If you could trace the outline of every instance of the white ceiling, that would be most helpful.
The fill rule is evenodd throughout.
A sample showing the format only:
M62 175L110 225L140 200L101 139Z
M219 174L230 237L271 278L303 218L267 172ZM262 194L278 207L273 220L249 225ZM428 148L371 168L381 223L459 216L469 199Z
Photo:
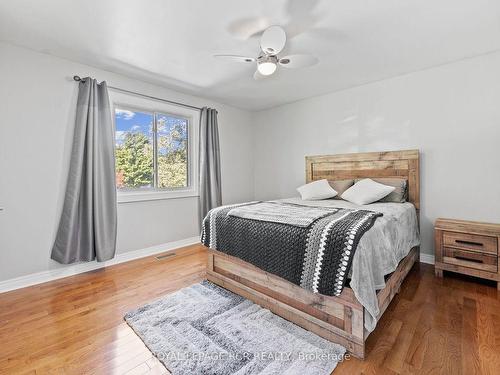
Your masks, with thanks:
M258 110L337 90L402 74L500 49L500 0L494 0L204 0L1 0L0 5L0 39L5 41L159 84L188 93L209 97L242 108ZM316 55L321 61L317 66L294 71L282 69L272 78L261 81L253 81L254 66L215 60L213 54L228 53L256 56L259 50L257 36L247 36L270 23L286 26L290 38L284 53L308 53Z

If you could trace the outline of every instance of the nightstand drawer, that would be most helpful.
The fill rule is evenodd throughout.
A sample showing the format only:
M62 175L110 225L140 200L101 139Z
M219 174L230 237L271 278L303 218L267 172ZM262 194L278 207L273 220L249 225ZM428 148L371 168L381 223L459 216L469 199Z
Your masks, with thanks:
M444 246L457 248L475 252L486 253L497 255L497 238L493 237L480 235L454 232L443 231L443 242Z
M467 267L490 272L497 272L498 268L498 260L497 256L484 254L485 253L465 251L453 248L444 247L443 262L460 266Z

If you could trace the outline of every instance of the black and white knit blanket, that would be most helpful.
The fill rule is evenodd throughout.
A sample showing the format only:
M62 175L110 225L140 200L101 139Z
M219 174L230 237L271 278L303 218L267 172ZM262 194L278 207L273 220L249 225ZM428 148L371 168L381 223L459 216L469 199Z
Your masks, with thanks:
M356 210L336 208L310 207L275 201L270 202L256 202L218 207L210 211L204 219L201 237L201 242L208 247L239 258L265 271L281 277L308 290L330 296L337 296L341 294L358 244L361 238L372 226L381 213L364 210Z

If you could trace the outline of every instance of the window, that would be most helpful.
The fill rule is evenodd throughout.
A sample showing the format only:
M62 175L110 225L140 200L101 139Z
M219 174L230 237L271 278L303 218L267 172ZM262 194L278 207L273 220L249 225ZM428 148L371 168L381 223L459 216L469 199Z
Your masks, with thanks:
M115 160L116 184L118 189L137 189L154 187L154 114L130 110L122 108L115 108Z
M191 125L194 118L184 111L177 110L176 114L167 110L174 108L144 109L129 105L114 103L115 138L116 180L119 202L128 201L171 198L196 195L195 183L192 159L196 159L192 149L193 139Z

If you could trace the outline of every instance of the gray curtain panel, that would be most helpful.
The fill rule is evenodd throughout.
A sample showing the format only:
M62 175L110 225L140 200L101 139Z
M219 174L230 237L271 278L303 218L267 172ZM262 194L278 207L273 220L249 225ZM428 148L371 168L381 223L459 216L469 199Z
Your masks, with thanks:
M217 110L204 107L201 111L199 133L199 176L200 180L199 187L199 212L203 219L209 210L222 204L220 158L219 141L217 115Z
M52 249L51 258L61 263L66 264L81 261L105 261L114 257L116 245L117 217L114 148L114 132L106 82L99 84L95 79L85 78L83 82L79 82L79 88L73 144L68 178L63 208L55 241Z

